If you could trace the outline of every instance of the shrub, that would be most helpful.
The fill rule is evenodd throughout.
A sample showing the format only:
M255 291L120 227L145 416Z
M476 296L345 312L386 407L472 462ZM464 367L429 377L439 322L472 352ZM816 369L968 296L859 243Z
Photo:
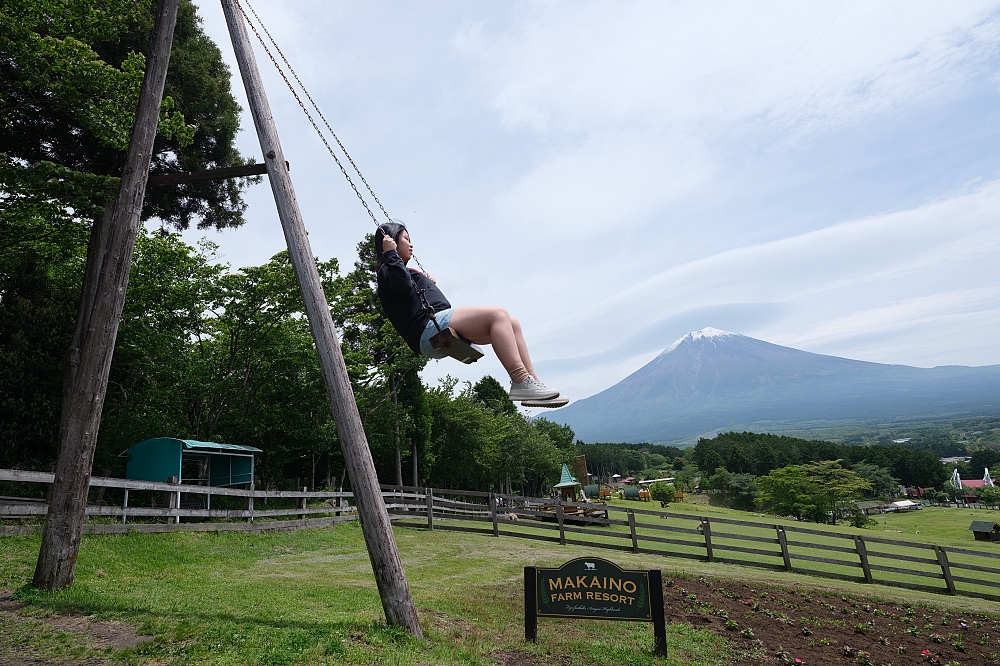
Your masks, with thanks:
M860 509L855 509L850 520L851 526L858 528L868 528L876 526L878 524L877 520L869 517Z
M676 492L674 486L662 481L660 481L652 484L650 489L651 499L655 501L666 502L673 501Z

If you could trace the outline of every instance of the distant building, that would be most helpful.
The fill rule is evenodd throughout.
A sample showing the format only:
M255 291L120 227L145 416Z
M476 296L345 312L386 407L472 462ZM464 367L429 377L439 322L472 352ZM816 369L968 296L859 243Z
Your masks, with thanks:
M911 441L912 438L899 438L897 439L890 440L895 444L903 444L907 442Z

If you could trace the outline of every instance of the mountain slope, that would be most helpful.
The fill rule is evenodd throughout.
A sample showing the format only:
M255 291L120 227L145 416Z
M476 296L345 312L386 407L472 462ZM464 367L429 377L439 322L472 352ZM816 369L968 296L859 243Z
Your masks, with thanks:
M609 389L553 413L550 419L569 424L583 441L677 442L710 431L765 421L796 423L812 421L862 420L1000 411L1000 366L971 367L946 366L927 369L865 362L806 352L761 341L745 336L709 328L683 336L648 364Z

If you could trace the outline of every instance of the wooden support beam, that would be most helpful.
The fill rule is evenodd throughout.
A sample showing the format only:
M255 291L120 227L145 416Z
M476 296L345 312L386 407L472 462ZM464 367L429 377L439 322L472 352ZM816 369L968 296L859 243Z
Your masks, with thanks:
M293 267L299 284L350 479L367 548L388 624L402 627L412 635L422 638L422 632L391 526L333 322L298 205L277 132L244 21L242 10L235 0L221 0L268 174Z
M627 514L632 544L632 549L633 553L638 553L638 541L636 529L636 522L634 513L632 509L628 509Z
M427 526L428 530L433 531L434 527L433 520L433 489L429 488L425 488L425 496L427 519Z
M146 65L117 197L94 223L89 244L81 298L73 336L67 356L63 388L59 433L59 448L52 485L49 490L49 510L32 584L39 589L55 590L72 584L84 525L91 472L112 359L124 302L145 193L178 10L180 0L159 0Z
M172 186L182 184L228 179L232 178L258 176L267 174L267 165L263 163L213 169L197 172L179 172L152 176L148 178L147 188L154 188ZM290 165L286 161L286 169Z

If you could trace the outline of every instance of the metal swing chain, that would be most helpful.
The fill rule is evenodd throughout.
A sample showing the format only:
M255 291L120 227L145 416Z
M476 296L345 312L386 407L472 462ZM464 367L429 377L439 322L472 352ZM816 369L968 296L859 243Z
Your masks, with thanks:
M238 8L268 56L309 121L340 169L376 226L382 228L375 216L319 127L288 78L249 17L243 9L240 0L235 0ZM246 4L293 77L328 130L342 151L385 217L390 222L394 221L386 210L368 182L331 126L277 43L249 1L243 0ZM423 273L427 272L414 254L413 258Z
M376 226L380 226L375 216L336 154L289 80L285 73L266 44L255 26L243 8L240 0L235 0L235 4L260 43L276 69L279 73L290 91L340 169Z
M382 228L374 214L318 125L291 83L280 65L243 8L240 0L235 0L235 4L295 99L341 171L377 228ZM286 65L331 133L385 216L390 222L394 222L383 206L339 139L334 132L311 96L291 66L248 0L241 0L246 3ZM421 302L422 309L440 332L441 328L436 319L434 310L427 300L425 290L418 288L412 275L408 275ZM417 257L412 255L422 272L426 275L426 271Z
M248 0L244 0L256 20L281 58L318 115L349 161L355 171L361 179L369 193L373 198L382 212L389 221L393 221L367 181L353 160L346 148L332 128L320 109L276 42Z

